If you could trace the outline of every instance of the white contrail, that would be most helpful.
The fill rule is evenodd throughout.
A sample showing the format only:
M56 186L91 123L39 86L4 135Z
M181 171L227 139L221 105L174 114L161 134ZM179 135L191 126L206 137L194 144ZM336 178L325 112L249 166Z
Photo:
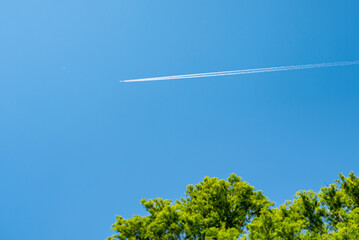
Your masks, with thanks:
M152 81L167 80L184 79L193 78L212 77L232 75L248 74L259 73L272 72L283 71L298 70L303 69L322 68L342 66L355 65L359 64L359 61L347 61L345 62L335 62L325 63L313 64L297 65L285 66L273 67L263 68L247 69L228 71L214 72L204 73L192 74L178 75L170 76L156 77L136 79L124 80L119 82L135 82Z

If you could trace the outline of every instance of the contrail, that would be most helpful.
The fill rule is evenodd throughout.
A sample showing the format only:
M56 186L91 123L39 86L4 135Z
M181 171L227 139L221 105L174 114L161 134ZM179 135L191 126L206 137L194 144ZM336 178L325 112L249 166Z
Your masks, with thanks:
M272 67L262 68L247 69L228 71L213 72L192 74L178 75L158 77L145 78L137 79L123 80L119 82L134 82L153 81L168 80L185 79L194 78L213 77L222 76L235 75L248 74L259 73L272 72L285 71L305 69L321 68L334 67L342 66L355 65L359 64L359 60L355 61L337 62L313 64L296 65Z

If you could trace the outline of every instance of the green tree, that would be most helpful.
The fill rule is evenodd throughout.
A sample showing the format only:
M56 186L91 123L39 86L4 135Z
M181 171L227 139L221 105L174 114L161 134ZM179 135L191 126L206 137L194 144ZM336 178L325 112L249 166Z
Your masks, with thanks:
M323 188L317 193L310 191L299 191L294 197L292 201L288 201L276 208L263 194L237 176L233 174L226 180L206 177L199 183L195 185L189 185L186 190L186 196L174 202L168 200L158 199L148 200L142 199L141 204L145 207L149 214L143 217L137 216L127 220L118 215L112 229L117 233L107 240L146 240L205 239L229 240L233 239L252 240L269 240L273 239L294 240L316 239L321 240L348 240L359 239L359 179L352 171L347 178L341 174L335 183Z
M317 194L312 191L299 191L294 197L294 201L289 201L277 208L267 210L248 225L249 233L245 238L250 239L292 239L353 240L359 239L359 179L352 171L347 178L341 174L338 176L341 178L329 186L321 188L320 192Z

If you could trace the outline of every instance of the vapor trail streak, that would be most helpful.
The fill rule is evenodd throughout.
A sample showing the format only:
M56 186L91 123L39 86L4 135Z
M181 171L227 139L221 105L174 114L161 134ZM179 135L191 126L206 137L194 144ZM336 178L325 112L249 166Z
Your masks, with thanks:
M246 69L229 71L213 72L206 73L190 74L181 75L167 76L159 77L143 78L139 79L123 80L119 82L134 82L153 81L168 80L185 79L192 78L213 77L222 76L235 75L248 74L259 73L272 72L285 71L305 69L321 68L334 67L342 66L355 65L359 64L359 61L348 61L344 62L336 62L326 63L312 64L298 65L284 66L272 67L262 68Z

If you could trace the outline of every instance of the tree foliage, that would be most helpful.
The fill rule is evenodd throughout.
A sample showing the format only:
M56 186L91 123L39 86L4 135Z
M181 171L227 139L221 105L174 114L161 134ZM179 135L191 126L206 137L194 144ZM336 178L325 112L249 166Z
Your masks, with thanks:
M147 216L136 216L127 220L118 215L112 229L117 233L106 240L166 240L189 239L207 239L230 240L234 239L249 240L269 240L273 239L294 240L310 239L325 240L350 240L359 239L359 179L352 171L347 178L340 173L339 179L332 184L323 188L317 193L311 191L300 191L296 193L292 201L288 201L276 208L263 194L237 176L233 174L226 180L206 177L199 183L195 185L189 185L186 190L186 196L174 202L161 199L146 200L144 198L141 202L148 212Z

